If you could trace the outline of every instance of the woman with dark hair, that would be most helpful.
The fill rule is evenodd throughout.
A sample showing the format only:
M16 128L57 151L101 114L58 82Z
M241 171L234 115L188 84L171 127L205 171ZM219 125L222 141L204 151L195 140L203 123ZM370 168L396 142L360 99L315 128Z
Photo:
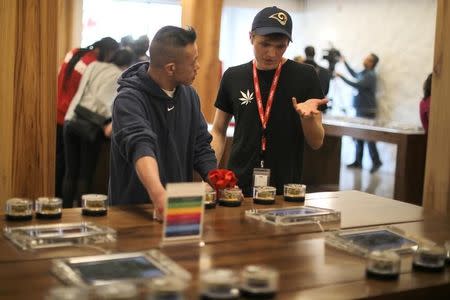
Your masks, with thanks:
M423 85L423 89L424 95L420 103L419 110L420 108L420 116L423 128L424 128L426 133L428 133L429 115L431 96L431 94L432 74L430 73L425 81Z
M110 63L97 61L90 64L86 69L81 81L78 89L69 107L65 117L64 130L65 157L66 165L62 191L64 207L72 207L74 200L79 200L82 194L95 192L90 190L93 176L97 163L98 155L103 139L111 135L111 108L113 100L116 96L118 85L117 81L123 70L130 66L134 59L134 53L127 49L122 49L115 53ZM76 107L80 106L86 110L96 118L101 118L103 127L95 127L92 131L92 138L88 138L75 129L78 127L72 125L79 116Z
M88 65L95 61L109 61L113 55L119 48L119 44L111 37L106 37L85 48L77 48L72 50L66 54L64 61L60 68L58 75L57 114L56 156L55 193L58 197L62 195L62 180L65 171L63 135L63 130L64 118L68 108L78 88L82 76Z

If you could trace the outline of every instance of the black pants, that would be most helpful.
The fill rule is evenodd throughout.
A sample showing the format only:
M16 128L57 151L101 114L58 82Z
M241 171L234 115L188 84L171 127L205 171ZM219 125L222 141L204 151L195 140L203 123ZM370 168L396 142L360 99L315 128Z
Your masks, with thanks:
M370 156L374 165L376 164L380 164L381 163L376 145L376 143L372 141L367 141L356 139L355 141L356 145L356 149L355 162L361 164L362 164L363 155L364 147L364 143L367 142ZM372 119L374 119L376 115L375 113L359 112L357 112L356 115L358 117L362 117Z
M90 142L80 137L66 126L67 121L64 127L64 147L66 167L62 190L63 198L63 207L66 208L73 207L73 201L80 201L82 195L88 193L92 193L91 186L94 173L97 165L98 155L103 138L100 131L95 141Z

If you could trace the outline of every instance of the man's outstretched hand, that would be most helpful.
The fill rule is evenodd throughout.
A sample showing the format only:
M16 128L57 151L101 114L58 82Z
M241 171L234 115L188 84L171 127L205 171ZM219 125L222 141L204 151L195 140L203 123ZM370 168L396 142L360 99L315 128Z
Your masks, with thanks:
M329 100L325 98L323 99L310 99L306 101L301 103L297 103L296 97L292 97L292 103L294 108L297 112L302 118L312 118L316 115L320 114L319 106L327 104Z

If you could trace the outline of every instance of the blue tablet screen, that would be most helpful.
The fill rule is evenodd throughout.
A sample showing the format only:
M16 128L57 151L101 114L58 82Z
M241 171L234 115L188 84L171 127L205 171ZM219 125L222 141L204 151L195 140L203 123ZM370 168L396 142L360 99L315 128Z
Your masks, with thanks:
M143 256L134 257L90 262L75 263L70 265L74 270L80 274L84 281L92 284L96 281L108 281L126 279L136 279L160 277L165 275L164 272Z
M380 251L387 250L391 250L403 248L410 247L417 245L417 243L391 231L387 230L381 230L377 231L373 231L358 233L348 234L344 234L340 235L340 237L370 251L378 250Z

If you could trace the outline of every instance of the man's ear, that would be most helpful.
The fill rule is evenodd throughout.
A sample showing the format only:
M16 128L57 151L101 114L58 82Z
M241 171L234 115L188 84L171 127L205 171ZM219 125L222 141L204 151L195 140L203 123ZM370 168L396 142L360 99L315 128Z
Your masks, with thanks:
M176 68L175 63L169 63L165 65L164 68L169 76L173 76L174 73Z

